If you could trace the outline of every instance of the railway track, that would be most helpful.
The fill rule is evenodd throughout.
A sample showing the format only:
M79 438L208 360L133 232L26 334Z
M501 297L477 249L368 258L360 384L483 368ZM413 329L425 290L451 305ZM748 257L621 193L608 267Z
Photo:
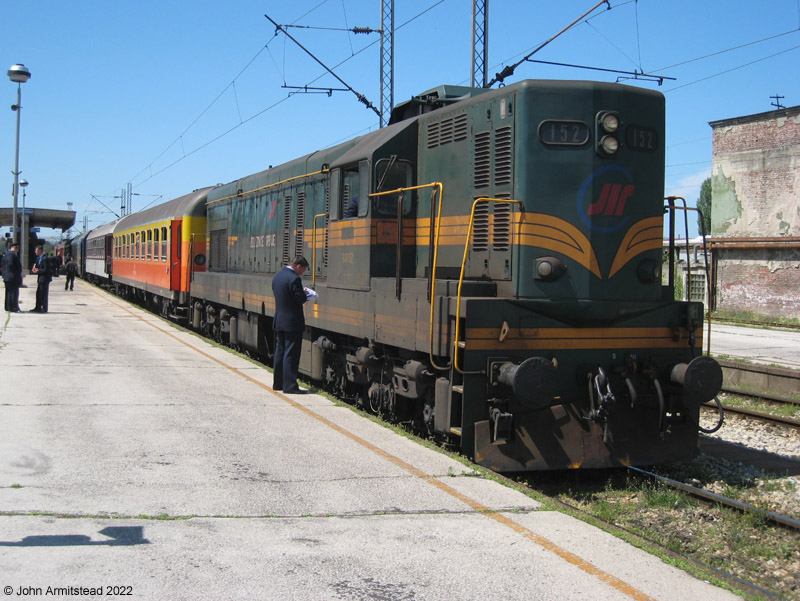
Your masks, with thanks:
M772 525L769 529L783 534L767 535L771 538L780 536L795 540L800 534L800 522L773 512L769 521L758 508L720 496L702 495L705 491L674 481L678 486L671 486L668 479L645 471L621 470L605 470L598 474L564 474L554 478L552 474L536 474L531 481L517 481L536 491L557 507L588 522L600 525L608 531L628 539L665 557L671 558L685 565L694 565L698 577L723 581L734 591L746 598L786 600L785 589L775 585L775 580L765 576L769 571L759 567L759 559L741 559L747 555L738 549L719 555L714 549L715 534L706 535L705 524L714 524L713 528L729 529L736 532L736 536L751 540L764 537L764 530L742 525L733 515L749 513L761 517ZM689 504L676 502L669 507L648 505L643 490L660 488L664 485L675 494L698 500L706 510L693 512ZM617 507L621 499L635 499L630 507L620 507L617 514L609 513L603 507ZM693 543L694 536L707 543L711 550L702 543ZM733 512L720 511L722 506L735 508ZM698 525L698 530L687 529L685 525ZM622 484L626 473L628 484ZM635 507L640 502L648 507ZM691 492L698 491L696 498Z
M630 466L628 470L633 472L639 476L655 481L686 493L695 498L714 504L719 504L739 511L757 515L773 523L795 530L800 532L800 521L784 515L756 507L709 491L638 468Z
M723 369L723 376L726 383L722 388L722 392L766 402L767 407L778 406L787 406L796 407L800 406L800 371L763 365L744 363L718 359ZM719 397L713 401L705 404L707 408L715 407L722 414L727 413L741 415L782 426L800 429L800 420L794 418L730 403L723 403ZM740 385L735 387L731 382ZM722 423L722 415L718 425Z
M800 420L776 415L764 412L727 405L720 403L718 407L725 413L741 415L753 417L766 422L794 428L800 429ZM702 406L709 408L714 408L716 403L710 402ZM744 394L751 396L756 396L750 392Z

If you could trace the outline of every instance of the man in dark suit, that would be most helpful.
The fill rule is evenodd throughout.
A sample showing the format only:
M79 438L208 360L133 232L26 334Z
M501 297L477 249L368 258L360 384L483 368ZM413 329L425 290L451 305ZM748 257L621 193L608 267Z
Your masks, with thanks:
M32 312L48 313L48 307L49 285L52 280L52 276L48 258L44 253L42 244L35 248L36 259L32 268L31 272L37 276L36 307L30 311Z
M23 278L21 261L18 255L19 251L19 244L13 242L5 254L2 255L2 275L5 286L5 310L9 312L19 312L19 291Z
M275 313L273 325L275 332L275 348L273 388L292 394L303 394L297 383L297 377L301 353L302 338L305 324L303 306L307 299L307 292L302 285L301 277L308 268L308 262L302 255L293 259L291 263L280 271L273 277L272 286L275 302Z

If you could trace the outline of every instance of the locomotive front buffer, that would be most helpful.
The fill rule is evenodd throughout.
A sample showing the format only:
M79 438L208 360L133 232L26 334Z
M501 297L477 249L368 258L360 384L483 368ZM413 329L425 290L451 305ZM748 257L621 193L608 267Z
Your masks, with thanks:
M655 312L597 327L575 327L542 318L541 313L534 321L529 313L516 320L510 303L504 303L506 319L502 327L486 328L488 311L473 311L467 314L481 316L474 325L468 316L462 355L462 381L451 386L463 397L460 418L464 443L471 434L476 462L501 472L559 469L600 468L687 460L697 454L700 404L713 400L722 386L722 372L718 363L693 345L703 337L701 329L693 324L665 327L653 324L672 322ZM676 314L675 308L661 308L662 312Z

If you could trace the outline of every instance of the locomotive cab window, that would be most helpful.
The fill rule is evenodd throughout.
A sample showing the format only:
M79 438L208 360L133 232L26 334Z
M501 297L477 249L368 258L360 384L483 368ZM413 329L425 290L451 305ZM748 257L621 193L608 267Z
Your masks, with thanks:
M366 216L368 207L369 181L369 162L365 160L360 162L358 166L349 167L341 170L335 170L332 180L338 179L338 214L341 219L349 219Z
M394 156L388 159L379 160L376 165L376 177L377 187L376 192L388 191L411 187L413 183L413 170L410 162L403 160L399 160ZM382 215L397 215L397 195L390 194L376 197L375 204L376 212ZM413 194L411 191L406 191L403 200L403 215L411 214Z

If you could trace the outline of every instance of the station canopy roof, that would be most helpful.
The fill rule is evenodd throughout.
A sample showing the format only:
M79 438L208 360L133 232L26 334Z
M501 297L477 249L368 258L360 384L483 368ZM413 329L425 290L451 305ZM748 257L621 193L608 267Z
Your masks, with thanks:
M29 227L39 227L56 229L60 229L62 232L69 229L75 224L76 212L67 210L44 209L25 207L24 212L28 217ZM13 219L13 208L0 208L0 227L11 226ZM23 215L23 209L18 207L17 214Z

